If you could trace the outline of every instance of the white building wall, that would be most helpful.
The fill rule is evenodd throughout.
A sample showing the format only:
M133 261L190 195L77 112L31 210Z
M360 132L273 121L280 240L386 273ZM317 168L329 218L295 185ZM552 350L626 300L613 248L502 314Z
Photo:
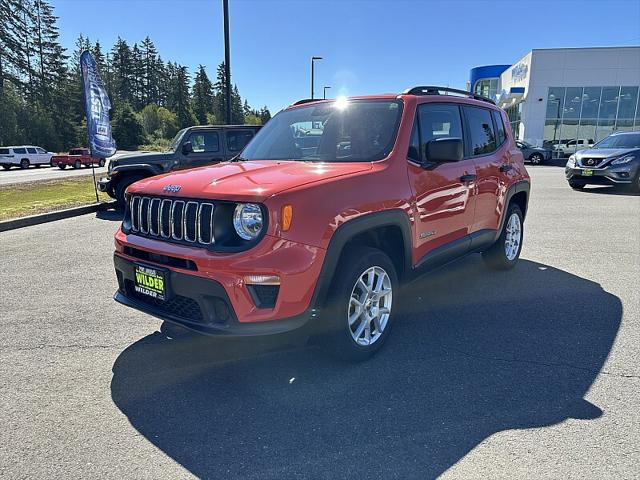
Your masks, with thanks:
M511 87L525 87L525 92L522 98L522 123L520 129L520 139L538 145L542 145L548 91L549 87L628 86L640 86L640 47L603 47L599 48L534 49L504 72L501 77L501 88L509 93ZM527 78L513 81L512 70L519 65L527 65Z

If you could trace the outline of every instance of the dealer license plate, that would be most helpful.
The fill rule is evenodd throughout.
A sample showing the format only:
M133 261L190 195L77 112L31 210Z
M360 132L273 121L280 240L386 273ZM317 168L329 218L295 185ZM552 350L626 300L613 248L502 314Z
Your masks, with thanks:
M164 271L140 265L135 265L135 278L134 285L135 291L153 298L163 301L167 299L167 291L166 276Z
M592 176L593 174L593 170L589 169L583 169L582 171L582 175L585 176Z

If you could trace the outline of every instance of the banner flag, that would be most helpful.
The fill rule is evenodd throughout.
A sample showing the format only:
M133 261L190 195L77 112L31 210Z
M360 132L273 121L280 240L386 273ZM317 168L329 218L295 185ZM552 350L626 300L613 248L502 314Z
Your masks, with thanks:
M112 156L116 151L116 144L111 133L111 127L109 119L109 112L112 107L105 88L98 71L96 62L89 51L85 51L81 54L80 61L85 102L85 110L87 119L87 123L89 146L92 156L106 158Z

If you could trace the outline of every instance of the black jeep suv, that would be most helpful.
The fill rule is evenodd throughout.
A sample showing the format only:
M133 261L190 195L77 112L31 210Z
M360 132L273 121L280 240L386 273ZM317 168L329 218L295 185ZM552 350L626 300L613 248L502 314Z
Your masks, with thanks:
M614 133L599 142L591 148L579 151L570 156L565 168L566 178L572 189L582 189L588 184L626 186L637 192L640 192L640 132L626 132Z
M164 152L144 152L124 156L109 162L108 177L99 179L98 186L99 190L107 193L118 201L119 205L124 205L124 193L127 187L140 179L176 170L184 169L213 164L230 159L240 153L261 127L256 125L235 126L231 125L223 126L198 126L186 128L178 132L174 138L168 151Z

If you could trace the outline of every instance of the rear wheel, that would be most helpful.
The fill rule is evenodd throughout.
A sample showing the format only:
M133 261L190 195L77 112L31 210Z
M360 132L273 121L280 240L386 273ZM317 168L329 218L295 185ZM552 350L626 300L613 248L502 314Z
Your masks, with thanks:
M30 163L28 159L22 159L20 163L20 168L22 169L26 169L29 167Z
M79 160L76 160L73 166L75 170L76 169L80 169L82 164L81 163Z
M382 347L388 336L394 319L393 300L394 294L398 295L398 280L394 265L388 256L380 250L368 247L363 247L346 251L333 281L334 287L330 295L326 318L329 328L325 339L327 348L331 353L340 358L357 361L366 359Z
M499 238L490 248L483 253L483 258L486 264L491 268L501 270L506 270L514 267L518 260L521 251L523 239L523 216L520 208L517 204L511 203L508 209L505 222Z
M64 170L66 168L66 164L60 163L59 162L58 167L62 170Z
M10 170L11 169L11 165L5 164L1 166L3 167L2 168L6 170Z

